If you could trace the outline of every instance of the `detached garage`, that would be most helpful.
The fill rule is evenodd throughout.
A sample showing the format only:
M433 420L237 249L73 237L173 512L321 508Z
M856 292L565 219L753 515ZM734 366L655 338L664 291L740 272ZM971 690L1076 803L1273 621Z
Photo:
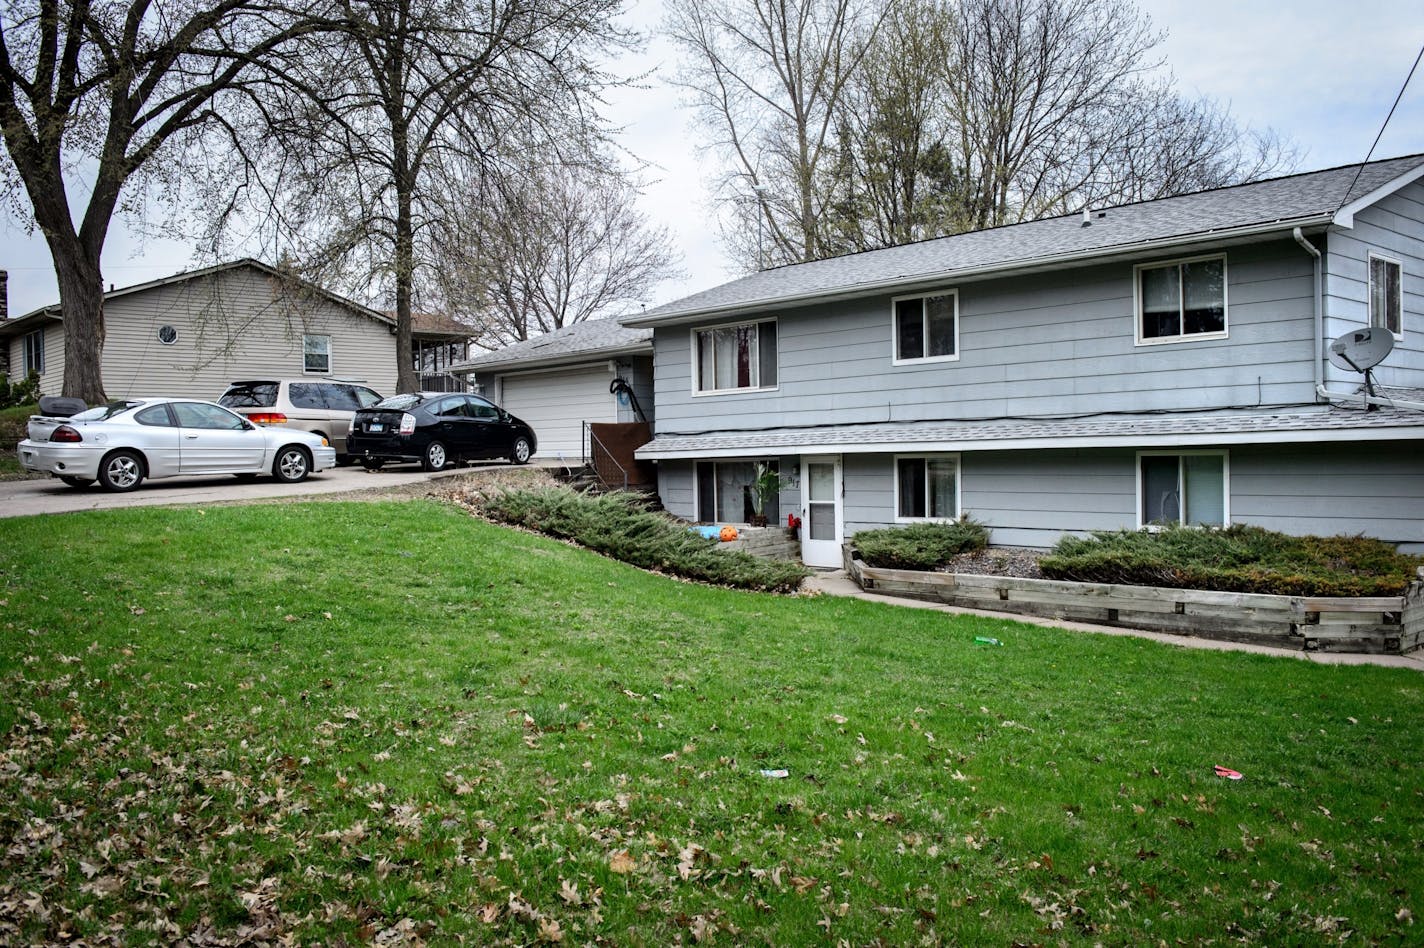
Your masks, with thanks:
M532 426L538 438L537 459L570 463L584 461L583 423L652 421L652 338L649 330L629 329L608 319L578 324L480 356L451 368L456 374L473 374L480 391ZM617 378L627 385L617 394L609 389Z

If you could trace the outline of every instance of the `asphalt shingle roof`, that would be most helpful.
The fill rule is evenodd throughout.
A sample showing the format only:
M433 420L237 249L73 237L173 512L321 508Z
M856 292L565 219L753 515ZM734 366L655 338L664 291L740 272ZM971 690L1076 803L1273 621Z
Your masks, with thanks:
M475 357L454 367L458 371L473 371L529 365L546 365L573 361L582 356L644 351L652 352L652 330L626 327L611 318L581 322Z
M1321 432L1359 432L1362 437L1424 439L1424 412L1399 408L1361 409L1323 406L1316 408L1138 415L1109 415L1080 418L1029 420L901 422L659 435L636 452L643 459L705 456L731 452L751 454L810 453L832 449L846 453L869 453L886 450L889 445L935 445L937 450L952 450L1042 447L1045 442L1069 442L1082 447L1135 443L1157 447L1183 443L1202 444L1215 437L1238 442L1242 436L1295 433L1300 437L1280 439L1310 441Z
M763 271L625 318L632 325L649 325L708 312L773 304L785 300L870 292L888 283L911 284L978 270L1032 264L1052 258L1119 251L1146 243L1207 238L1217 232L1317 218L1328 219L1343 205L1370 193L1424 163L1424 154L1325 170L1093 211L1091 225L1084 226L1081 214L1039 220Z

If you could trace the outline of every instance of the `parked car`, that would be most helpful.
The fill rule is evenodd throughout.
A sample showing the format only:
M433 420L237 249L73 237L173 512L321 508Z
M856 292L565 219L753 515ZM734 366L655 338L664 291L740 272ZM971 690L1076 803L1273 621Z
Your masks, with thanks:
M261 425L281 425L307 431L326 437L337 452L339 463L348 461L346 439L354 411L377 404L383 397L372 389L355 381L335 379L303 379L299 380L249 380L232 382L218 400L220 404Z
M106 490L122 492L136 489L146 477L154 479L179 475L230 474L245 478L268 472L279 481L294 483L305 480L309 474L333 467L337 457L325 438L290 428L261 426L213 402L171 398L138 398L120 400L66 417L32 416L28 428L29 437L18 444L18 457L26 470L54 475L72 487L83 488L97 481Z
M396 395L355 413L347 444L348 452L370 469L377 469L389 461L419 461L426 470L438 470L465 460L505 458L516 464L526 464L538 446L532 427L487 400L477 395L424 392Z

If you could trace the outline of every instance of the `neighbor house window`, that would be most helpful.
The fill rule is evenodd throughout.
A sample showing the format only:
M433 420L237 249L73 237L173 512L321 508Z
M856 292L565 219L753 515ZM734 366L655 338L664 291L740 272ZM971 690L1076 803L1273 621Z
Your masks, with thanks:
M1138 455L1139 526L1175 524L1220 527L1228 524L1227 456L1225 452L1148 453Z
M1369 258L1369 295L1370 325L1387 329L1396 336L1402 335L1402 297L1401 264L1397 261L1371 254Z
M893 299L894 323L893 327L895 362L905 362L929 360L949 360L957 358L957 293L952 291L939 294Z
M32 373L44 375L44 329L38 329L27 334L23 341L23 362L24 371L26 378Z
M774 319L693 331L696 363L696 390L701 393L774 388L777 384L777 325Z
M303 335L303 346L304 371L310 373L329 373L331 369L331 337L327 335Z
M754 513L751 486L756 477L756 464L752 461L701 462L697 463L698 519L705 522L722 523L744 523L750 521ZM763 511L768 523L776 523L780 520L779 501L776 495L767 498ZM778 468L777 462L771 461L772 468Z
M1224 337L1226 333L1226 265L1224 256L1177 261L1166 265L1137 266L1138 339L1140 343L1172 342L1196 338Z
M953 456L929 456L925 457L897 457L895 470L896 484L896 517L900 520L934 519L949 520L958 517L958 458Z

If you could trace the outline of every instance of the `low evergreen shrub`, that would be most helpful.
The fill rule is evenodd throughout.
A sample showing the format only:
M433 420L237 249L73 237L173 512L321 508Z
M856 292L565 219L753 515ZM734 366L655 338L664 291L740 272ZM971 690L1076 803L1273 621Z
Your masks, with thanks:
M718 540L703 537L667 516L640 508L637 495L619 492L594 496L560 488L505 490L484 503L485 514L498 521L523 526L548 535L571 541L633 565L707 583L768 592L794 592L811 572L800 564L787 561L762 559L741 551L720 548Z
M1064 537L1038 565L1046 577L1063 580L1272 594L1346 597L1400 595L1414 578L1423 558L1398 553L1391 544L1361 536L1290 536L1247 524L1220 529L1171 527L1158 531L1100 531L1085 537Z
M967 517L955 521L911 524L907 526L857 532L852 541L865 563L870 567L915 570L933 570L943 566L955 555L984 549L988 542L988 530L984 525Z

